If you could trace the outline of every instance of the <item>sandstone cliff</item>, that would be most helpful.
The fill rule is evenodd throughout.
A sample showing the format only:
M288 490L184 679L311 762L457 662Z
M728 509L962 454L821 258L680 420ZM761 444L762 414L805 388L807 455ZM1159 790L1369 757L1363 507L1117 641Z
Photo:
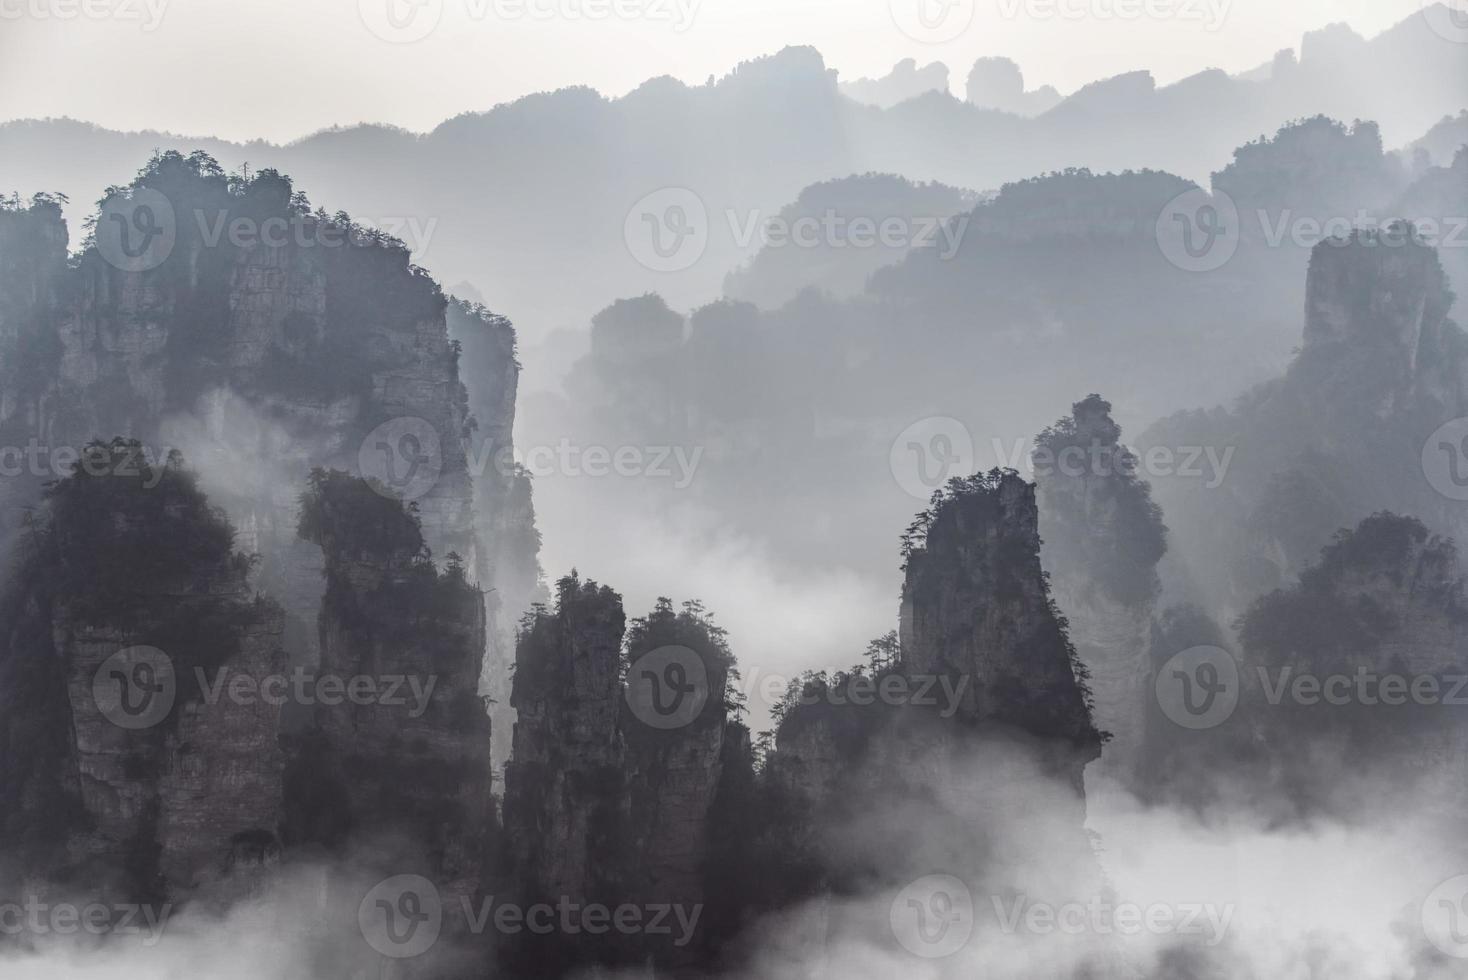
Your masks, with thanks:
M1225 622L1241 613L1255 596L1289 582L1339 530L1383 509L1416 516L1438 533L1460 537L1468 530L1452 479L1460 462L1452 435L1439 427L1468 413L1468 345L1460 328L1446 315L1452 300L1436 250L1402 227L1325 242L1313 249L1308 276L1303 345L1285 376L1246 393L1233 409L1180 413L1155 425L1140 439L1139 453L1158 447L1178 453L1208 450L1219 460L1231 453L1227 467L1207 466L1153 480L1153 488L1174 530L1168 577L1189 584L1196 599Z
M1146 482L1136 475L1141 462L1120 440L1121 428L1110 418L1111 405L1096 394L1072 406L1072 413L1038 436L1034 458L1042 557L1057 608L1064 615L1079 659L1089 673L1096 726L1110 735L1099 764L1108 776L1130 783L1141 760L1144 724L1151 698L1148 653L1154 604L1160 589L1156 568L1166 549L1166 530Z
M205 501L192 475L170 463L158 470L139 461L139 445L119 442L95 448L92 470L80 469L48 491L44 517L27 530L21 572L5 599L6 627L0 650L5 727L0 769L8 864L42 889L78 887L109 901L151 901L197 893L235 875L231 887L247 887L253 870L278 858L284 757L278 744L279 705L231 697L214 683L221 675L263 676L285 670L280 609L254 594L247 581L251 561L232 550L232 528Z

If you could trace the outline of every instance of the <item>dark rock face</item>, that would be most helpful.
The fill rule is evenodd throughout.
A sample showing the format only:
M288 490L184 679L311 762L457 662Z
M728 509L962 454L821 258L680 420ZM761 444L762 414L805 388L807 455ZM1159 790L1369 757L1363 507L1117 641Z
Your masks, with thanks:
M516 873L528 891L552 894L595 896L607 890L608 869L596 868L593 853L610 842L598 836L620 819L624 749L619 729L621 690L619 675L620 651L625 623L620 597L608 588L570 578L559 582L555 613L536 613L521 631L511 705L517 710L512 759L506 769L505 832L516 861Z
M529 601L539 576L528 484L509 466L502 474L492 465L496 452L508 449L517 379L513 327L483 310L454 311L465 324L452 339L446 323L446 298L399 241L316 209L276 171L229 177L207 155L167 153L155 158L113 201L151 203L169 232L166 250L135 265L121 260L106 217L73 271L66 268L60 212L43 201L28 210L0 212L15 267L0 301L0 342L25 351L0 378L0 429L9 445L81 446L91 439L127 435L161 454L163 446L184 449L216 504L225 508L241 533L242 548L261 555L259 583L279 599L287 614L287 646L297 664L314 664L322 565L320 552L295 536L297 497L311 468L323 465L393 482L423 471L426 477L389 487L416 503L425 539L438 559L457 551L473 580L516 604ZM8 513L30 502L42 481L8 481L3 501ZM462 350L474 358L473 403L459 373ZM478 488L471 464L481 465L488 485ZM476 526L476 506L491 509Z
M870 669L808 679L780 715L776 744L765 760L762 790L769 828L750 859L754 867L771 866L766 892L778 895L869 894L943 867L979 893L1001 894L1016 860L1061 860L1075 873L1070 881L1100 880L1084 825L1083 769L1100 754L1102 740L1092 723L1084 668L1077 660L1041 572L1035 488L1012 472L996 472L953 481L907 532L900 647ZM1024 814L1045 814L1048 853L1040 857L1020 829Z
M3 662L6 727L0 776L9 863L41 882L64 884L74 879L113 902L250 887L245 865L260 865L278 855L284 757L277 742L280 706L226 695L217 681L240 674L256 677L285 671L280 609L252 595L247 558L232 551L230 525L208 508L191 475L174 467L133 466L140 447L119 442L96 450L109 468L99 477L80 470L48 492L46 519L29 532L22 571L6 598ZM239 847L245 840L255 844L247 857Z
M319 697L315 734L296 761L291 786L304 787L313 779L309 800L289 799L298 822L292 838L339 847L351 841L386 835L400 835L427 857L428 871L447 907L457 912L483 881L495 836L490 720L478 688L486 625L482 594L466 580L463 565L453 561L440 573L426 552L420 527L398 502L383 497L361 479L337 472L315 471L302 502L301 534L322 548L326 561L326 594L320 617L322 678L339 678L345 691L362 684L362 697ZM338 813L314 804L333 803Z
M1012 472L997 472L959 484L915 525L918 536L910 536L902 603L901 662L908 672L968 679L957 716L968 722L1008 724L1039 737L1062 739L1090 752L1100 747L1092 724L1083 677L1061 621L1052 605L1041 567L1035 488Z
M1180 560L1174 580L1190 582L1220 621L1237 617L1254 597L1282 585L1309 563L1337 530L1382 509L1415 515L1437 533L1458 537L1468 531L1461 506L1442 486L1455 460L1424 450L1441 425L1468 413L1464 334L1446 314L1452 301L1437 253L1400 227L1319 244L1313 251L1308 279L1304 344L1287 374L1244 395L1233 410L1183 413L1160 422L1143 435L1139 451L1200 447L1233 459L1225 469L1205 465L1202 477L1180 472L1152 483L1174 533L1172 553Z
M1465 674L1464 644L1468 639L1468 604L1455 544L1433 535L1416 519L1381 513L1338 535L1293 587L1266 595L1254 604L1240 626L1247 715L1271 752L1273 787L1299 817L1325 813L1349 820L1370 809L1358 797L1357 778L1369 770L1412 799L1420 812L1458 820L1467 791L1461 773L1461 760L1468 749L1468 730L1449 696Z
M1042 546L1041 555L1058 609L1064 615L1079 658L1089 673L1096 726L1110 735L1100 761L1105 772L1130 782L1141 760L1144 724L1151 698L1148 652L1154 603L1160 589L1156 568L1166 549L1166 530L1146 482L1136 476L1140 461L1120 442L1121 428L1110 418L1111 405L1096 394L1072 406L1072 413L1038 436L1034 460Z
M522 624L513 695L517 715L513 756L506 772L505 822L506 870L512 889L528 903L590 902L647 909L666 904L700 918L710 897L708 856L714 845L710 831L723 778L726 740L748 738L728 717L723 693L732 661L721 634L694 603L675 613L667 600L627 630L627 656L622 655L625 618L618 594L572 575L559 581L555 611L538 610ZM589 962L632 964L651 960L671 969L697 963L710 943L694 919L692 934L630 934L617 929L603 937L530 937L506 944L506 960L517 968L551 976ZM663 728L653 723L630 691L647 684L646 669L661 680L667 651L696 678L696 712Z

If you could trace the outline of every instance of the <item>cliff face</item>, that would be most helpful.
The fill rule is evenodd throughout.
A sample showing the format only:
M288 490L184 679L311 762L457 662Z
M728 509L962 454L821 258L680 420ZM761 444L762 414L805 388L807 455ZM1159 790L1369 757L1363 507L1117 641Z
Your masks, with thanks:
M317 698L314 729L293 766L292 833L298 842L313 840L335 847L394 834L408 841L452 913L462 910L459 900L472 898L487 871L496 823L492 786L490 719L478 688L486 625L483 598L456 562L440 573L426 553L421 529L402 505L375 492L364 480L339 472L316 471L302 500L301 535L322 548L326 563L326 594L320 617L321 679L335 678L349 693L358 684L363 696Z
M243 546L262 555L261 583L280 598L288 614L288 644L299 662L314 663L322 556L295 536L296 496L313 466L341 469L379 479L387 492L415 502L426 541L439 561L457 551L474 580L495 589L498 566L485 552L519 536L534 543L527 488L482 462L490 485L477 494L468 454L471 433L469 397L459 373L460 345L450 341L444 298L434 281L410 263L407 247L385 235L316 209L280 175L228 176L207 156L169 153L154 159L131 184L110 196L75 271L64 272L60 299L38 271L20 282L55 326L44 339L50 366L30 376L35 393L12 381L0 395L0 424L12 445L77 446L94 437L133 436L161 456L164 446L182 448L201 471L205 487L241 529ZM500 320L495 353L475 376L475 419L480 429L507 445L517 377L512 327ZM32 261L53 268L58 228L27 213L9 212L4 234L28 234ZM0 340L27 319L17 302L0 301ZM484 539L476 531L476 502L491 508ZM510 578L516 602L528 591L522 570ZM533 547L514 561L534 567ZM19 498L35 491L15 486Z
M1181 452L1195 446L1232 461L1224 468L1204 466L1202 475L1182 472L1153 480L1154 489L1175 530L1173 551L1181 563L1173 578L1190 581L1221 622L1237 617L1253 598L1283 584L1312 561L1338 528L1353 525L1380 509L1415 515L1440 534L1459 537L1468 532L1454 484L1453 433L1439 427L1468 413L1468 342L1447 314L1452 298L1436 251L1397 228L1324 243L1314 248L1309 269L1303 346L1285 376L1246 393L1232 411L1187 412L1157 423L1141 439L1140 453L1159 446Z
M1099 748L1083 685L1065 630L1052 605L1041 568L1035 488L1011 472L974 477L954 488L909 531L901 620L902 663L906 672L967 679L958 716L970 722L1007 724L1041 737L1063 739L1090 751Z
M505 833L509 887L527 903L567 901L652 908L668 905L699 916L710 897L709 857L728 734L736 728L727 716L723 694L732 659L719 631L694 603L676 614L666 600L627 631L627 660L622 655L625 620L619 595L573 575L559 581L555 611L538 610L522 624L512 700L517 713L512 759L506 770ZM506 959L518 968L552 976L586 963L657 963L669 968L696 962L710 944L706 930L673 937L616 930L608 936L528 937L507 944Z
M252 872L278 856L284 758L277 742L280 708L263 701L232 698L214 682L234 674L260 677L285 670L280 609L251 595L248 559L232 551L230 526L208 508L191 475L173 467L132 469L139 447L117 443L97 450L98 476L80 470L49 490L45 521L28 531L22 572L7 597L3 660L6 727L0 768L9 860L39 882L62 885L76 878L87 889L115 900L148 900L206 889L249 887Z
M1150 692L1148 651L1155 600L1160 588L1155 566L1166 550L1165 529L1147 484L1135 476L1140 462L1120 441L1121 429L1110 417L1110 404L1095 394L1072 406L1072 413L1038 436L1034 458L1043 567L1048 571L1055 604L1066 620L1078 657L1089 673L1096 726L1110 735L1099 763L1108 774L1128 781L1140 763Z
M1370 810L1358 798L1358 780L1371 779L1373 799L1411 797L1421 813L1458 821L1467 792L1461 776L1461 761L1468 748L1468 729L1451 706L1465 666L1463 650L1468 637L1468 605L1454 543L1434 536L1418 520L1380 513L1339 534L1291 588L1274 592L1256 601L1241 624L1240 643L1246 667L1246 712L1272 753L1272 784L1277 794L1301 815L1327 813L1350 820Z
M599 836L621 819L624 749L618 723L621 694L619 675L620 651L625 623L620 597L610 589L572 578L560 581L555 614L536 613L521 630L511 704L517 712L512 760L506 768L505 827L507 841L515 854L517 876L531 892L595 896L606 890L610 869L596 866L595 854L611 842Z
M780 709L776 743L763 766L766 832L749 861L768 873L767 895L872 894L941 868L981 895L1048 891L1047 900L1075 900L1059 890L1101 888L1099 869L1086 834L1083 771L1100 753L1102 739L1093 725L1084 675L1051 600L1041 566L1035 489L1013 472L996 472L953 481L908 530L899 644L873 644L884 655L848 673L805 678ZM1068 871L1042 882L1017 868L1039 868L1053 861ZM1044 853L1034 848L1036 820L1046 824Z
M474 477L474 501L478 548L488 616L488 644L482 691L492 699L491 715L496 731L511 732L515 715L510 703L510 666L514 658L516 621L535 603L545 598L539 558L540 536L536 528L530 475L515 463L513 435L519 374L514 328L506 318L493 314L480 305L454 300L447 307L447 327L451 343L458 351L459 371L465 382L468 416L465 426L468 456ZM510 738L496 742L496 766L502 766L509 754Z

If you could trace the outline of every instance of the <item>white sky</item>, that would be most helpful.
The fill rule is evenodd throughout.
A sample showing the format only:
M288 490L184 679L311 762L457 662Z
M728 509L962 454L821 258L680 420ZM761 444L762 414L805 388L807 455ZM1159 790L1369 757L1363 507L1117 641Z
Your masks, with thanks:
M1238 71L1260 64L1282 47L1297 47L1304 31L1343 20L1368 37L1421 10L1421 0L0 0L0 120L66 115L121 129L160 129L188 135L290 140L335 123L388 122L421 132L462 111L481 110L528 93L584 83L608 94L622 94L648 77L669 74L692 83L789 44L814 44L844 79L883 73L902 57L946 61L959 91L975 57L1000 53L1018 60L1031 87L1048 83L1067 93L1087 82L1135 68L1149 68L1165 83L1209 66ZM972 7L972 22L958 37L943 43L922 43L904 34L894 23L918 3L958 3L955 19ZM428 24L441 4L436 30L412 43L386 43L364 26L365 17L382 23L387 4L429 3L410 24ZM588 2L645 11L646 16L575 20L563 14ZM680 31L667 18L681 5L697 4L690 28ZM518 2L547 17L506 17ZM1155 12L1123 19L1115 13L1128 7Z

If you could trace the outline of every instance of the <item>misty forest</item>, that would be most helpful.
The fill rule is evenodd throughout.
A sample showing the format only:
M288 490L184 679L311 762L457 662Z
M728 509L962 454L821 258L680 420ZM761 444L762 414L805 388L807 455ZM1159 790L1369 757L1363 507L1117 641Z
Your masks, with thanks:
M1422 980L1468 978L1468 534L1468 0L1147 0L958 0L369 0L277 6L178 0L0 0L0 979L9 980Z

